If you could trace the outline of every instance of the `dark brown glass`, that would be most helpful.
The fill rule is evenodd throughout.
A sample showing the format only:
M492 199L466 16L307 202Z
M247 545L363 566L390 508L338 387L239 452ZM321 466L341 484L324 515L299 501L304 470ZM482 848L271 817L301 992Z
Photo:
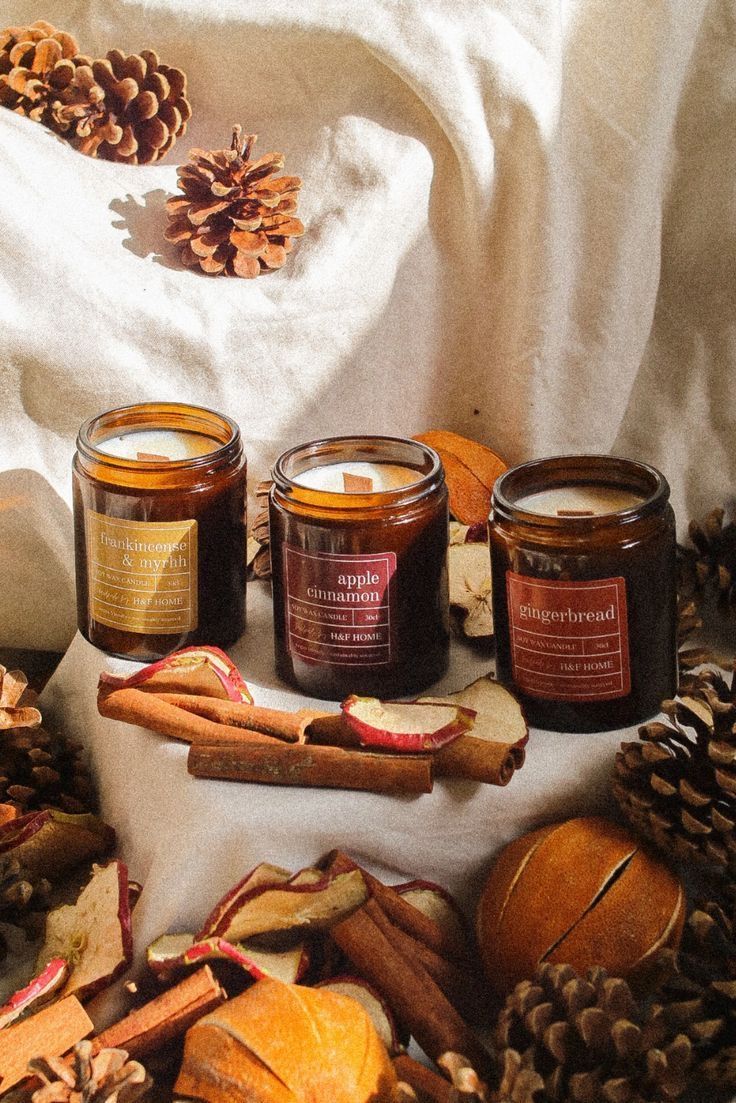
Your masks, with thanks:
M350 693L390 697L416 693L432 684L446 671L449 655L447 556L448 513L447 494L441 461L435 451L415 441L386 437L344 437L311 442L284 453L275 464L270 502L270 518L276 665L279 676L311 696L338 701ZM392 662L373 666L311 661L290 652L287 633L283 550L286 544L311 554L365 555L395 552L396 570L389 587L389 600L395 613ZM414 484L400 489L360 494L328 492L301 487L292 480L302 472L318 465L351 461L398 464L416 470L422 477Z
M539 580L590 581L623 577L626 588L631 685L628 695L601 701L563 701L531 696L515 687L532 725L556 731L582 732L603 731L640 723L657 712L661 701L675 694L677 680L675 536L675 520L669 501L669 487L662 473L645 464L619 458L595 455L550 457L517 466L502 475L495 483L489 529L492 562L493 600L498 677L514 687L507 594L507 571ZM644 499L630 508L598 516L572 517L544 516L521 509L516 503L529 494L570 485L608 486L634 493Z
M246 463L238 426L227 417L207 409L175 403L147 403L113 410L88 420L80 430L73 465L73 480L78 619L79 630L90 642L107 653L141 661L153 661L185 646L204 643L224 647L233 644L245 629L246 540ZM192 630L179 633L145 633L112 627L94 619L90 610L86 531L87 511L134 522L198 521L197 560L198 623ZM125 459L107 455L97 447L104 440L124 430L171 429L201 434L213 438L213 451L202 456L172 461Z

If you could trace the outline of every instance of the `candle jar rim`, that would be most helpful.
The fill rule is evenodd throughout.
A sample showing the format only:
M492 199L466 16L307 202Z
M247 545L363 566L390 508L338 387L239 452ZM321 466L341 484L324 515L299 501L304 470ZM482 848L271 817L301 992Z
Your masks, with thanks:
M240 429L230 417L207 407L185 403L152 401L117 407L92 416L85 421L80 428L76 443L78 455L88 461L123 471L176 471L217 467L229 463L242 448ZM113 455L98 447L101 442L94 434L107 428L116 430L148 428L182 430L210 437L217 446L201 455L172 460L166 459L135 459Z
M583 533L638 521L662 510L669 500L670 488L665 476L656 468L642 461L604 454L562 454L523 462L507 470L495 482L492 493L491 518L498 516L530 527L535 526ZM605 487L631 491L642 496L642 500L626 507L591 516L559 516L526 509L518 504L518 499L545 490L568 487L574 485Z
M410 438L365 434L316 439L288 449L279 456L272 470L273 485L280 493L307 506L314 506L325 512L380 509L395 505L407 505L424 497L445 479L439 454L428 445ZM406 486L355 493L309 488L295 481L295 476L322 464L304 462L303 466L294 469L302 460L307 461L318 458L327 459L326 463L347 462L371 462L407 466L418 472L421 477ZM380 454L376 451L381 448L395 451L393 455Z

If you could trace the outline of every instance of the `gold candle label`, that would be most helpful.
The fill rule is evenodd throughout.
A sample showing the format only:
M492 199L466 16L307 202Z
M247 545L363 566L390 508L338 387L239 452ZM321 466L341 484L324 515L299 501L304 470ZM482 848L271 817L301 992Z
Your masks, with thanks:
M197 520L166 522L136 522L110 517L88 510L86 516L90 616L102 624L128 632L159 634L178 634L196 629L198 620L197 595Z
M610 700L628 695L631 687L626 586L624 577L575 582L537 579L506 571L513 680L520 689L534 697L565 701Z
M283 550L286 599L285 610L288 644L291 653L313 663L362 666L386 665L392 661L393 619L391 582L396 572L396 552L363 555L311 554L285 543Z

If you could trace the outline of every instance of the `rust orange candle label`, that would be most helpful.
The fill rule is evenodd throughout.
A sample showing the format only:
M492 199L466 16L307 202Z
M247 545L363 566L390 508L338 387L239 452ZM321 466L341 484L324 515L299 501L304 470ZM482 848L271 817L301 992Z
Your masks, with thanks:
M90 606L90 617L103 624L129 632L172 634L187 632L197 627L197 522L193 520L170 522L135 522L109 517L87 510L86 521Z
M390 584L396 569L396 552L363 555L311 554L289 545L283 545L285 608L288 645L291 653L309 661L343 665L371 666L390 663L393 657L392 639L393 619L390 596Z
M506 574L513 678L518 688L534 697L569 701L608 700L628 695L631 687L625 578L619 577L579 582L534 579L507 570Z

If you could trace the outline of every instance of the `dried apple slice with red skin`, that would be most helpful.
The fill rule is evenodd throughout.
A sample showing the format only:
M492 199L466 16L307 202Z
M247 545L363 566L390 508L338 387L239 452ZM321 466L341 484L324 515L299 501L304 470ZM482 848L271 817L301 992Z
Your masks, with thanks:
M343 974L318 983L313 987L326 989L355 999L362 1006L369 1016L379 1036L390 1054L394 1056L403 1051L408 1038L402 1043L394 1016L388 1004L378 991L365 980L355 975Z
M487 675L481 677L455 693L437 697L424 696L418 699L418 703L457 704L474 710L476 714L473 730L468 733L471 737L508 744L512 747L523 747L528 740L528 728L524 714L519 703L511 692L499 682Z
M8 1026L31 1009L36 1010L55 995L66 981L69 973L69 966L64 958L53 958L31 982L16 992L4 1006L0 1007L0 1030Z
M198 941L191 934L163 935L149 946L147 952L147 962L151 970L159 979L167 980L176 972L182 969L198 967L205 962L224 960L234 963L256 980L269 976L287 983L295 983L303 977L309 965L309 956L303 944L284 951L265 951L242 944L234 944L222 938L213 937Z
M359 738L361 746L394 750L403 753L421 753L438 749L450 743L473 728L476 713L470 708L442 701L396 702L383 702L376 698L351 695L342 702L341 707L346 722Z
M344 918L367 900L369 893L359 869L345 873L323 877L320 881L308 884L288 884L256 888L237 899L212 933L231 942L239 942L258 936L296 934L310 930L321 930Z
M212 935L220 933L219 929L225 916L231 912L238 900L247 895L257 888L283 884L290 880L292 876L291 872L283 868L266 863L261 863L255 867L224 896L215 906L207 917L199 931L194 937L196 941L201 941Z
M33 873L57 883L62 874L85 860L102 856L111 849L115 841L115 830L92 814L69 814L53 809L47 809L11 820L0 826L0 855L11 853Z
M100 676L100 683L115 688L136 688L157 692L177 691L195 693L200 695L224 698L237 702L252 704L253 698L237 667L223 651L217 647L203 646L185 648L147 666L127 677L104 672ZM209 677L201 677L203 666L208 671Z
M129 966L133 954L131 919L129 904L127 867L118 859L103 867L95 866L91 878L73 905L64 905L51 911L47 916L45 940L38 957L38 965L41 969L53 958L61 957L69 962L70 974L62 991L61 996L76 995L79 1000L89 999L117 979Z
M418 879L391 887L405 900L439 925L457 951L459 956L467 958L469 954L469 946L471 942L470 929L462 912L455 900L447 890L433 882Z

